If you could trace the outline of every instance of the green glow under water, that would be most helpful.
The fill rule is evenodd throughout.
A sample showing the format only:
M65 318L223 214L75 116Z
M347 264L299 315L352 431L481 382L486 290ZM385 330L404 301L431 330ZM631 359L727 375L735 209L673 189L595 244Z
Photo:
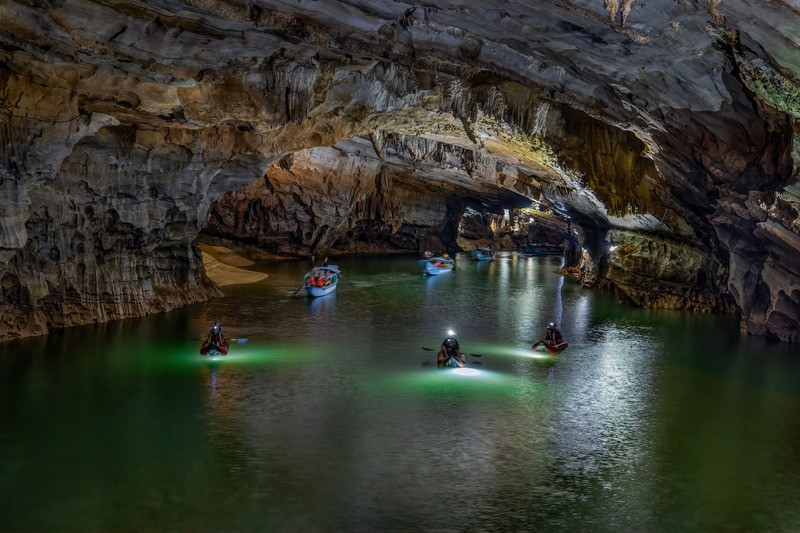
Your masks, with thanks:
M409 395L444 396L455 395L477 397L490 397L496 400L510 399L512 394L519 386L519 378L480 368L472 367L475 375L461 375L452 369L444 369L424 366L421 370L403 373L378 380L374 383L374 392L389 395Z
M333 295L315 300L290 296L310 264L304 261L261 264L271 277L256 286L226 288L226 297L164 315L67 330L0 346L0 530L378 531L438 530L442 531L795 530L800 523L800 428L793 422L800 411L800 363L793 348L739 335L736 318L624 308L609 296L588 291L553 274L554 261L502 253L488 265L459 260L460 270L436 280L421 277L415 257L350 257L339 260L346 279ZM435 367L436 351L450 327L457 332L466 359L476 376L462 376ZM196 340L219 318L229 337L249 337L248 344L231 344L229 356L202 357ZM550 321L559 319L570 347L555 356L530 351Z

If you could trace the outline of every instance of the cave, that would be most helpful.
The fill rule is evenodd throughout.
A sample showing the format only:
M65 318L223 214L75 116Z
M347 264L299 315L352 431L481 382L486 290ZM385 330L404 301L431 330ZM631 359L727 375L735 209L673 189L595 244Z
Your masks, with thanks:
M587 237L583 246L597 254L597 246L621 245L626 252L602 276L637 305L737 313L744 332L798 341L797 85L789 35L771 32L770 18L751 20L745 5L636 7L615 5L515 7L514 13L478 5L463 9L409 8L397 19L394 8L354 3L337 23L303 4L287 10L268 5L209 1L197 6L180 2L115 8L92 2L42 3L13 2L4 11L2 80L4 89L2 256L3 310L9 318L0 338L13 339L62 327L159 312L219 295L204 273L193 239L200 233L241 241L278 256L418 249L426 234L437 237L443 250L458 250L458 221L467 207L489 212L523 207L543 198ZM672 272L653 257L678 257L685 249L693 259L690 271ZM534 31L535 40L498 39L490 28L512 35ZM97 16L108 22L101 30L81 24ZM489 22L484 28L473 25L485 9ZM362 18L375 26L372 31L355 30ZM564 52L565 47L580 51L580 59Z
M611 313L631 313L648 328L654 315L669 323L735 320L737 335L731 353L753 341L783 354L800 344L800 72L800 11L792 1L696 0L411 1L407 0L172 0L103 2L95 0L10 0L0 7L0 308L0 346L53 346L84 332L127 327L128 319L176 321L197 309L230 309L236 296L253 296L216 278L221 261L235 267L276 269L247 278L259 289L289 283L281 298L257 304L279 316L300 280L280 278L294 265L337 264L342 282L372 289L384 282L351 280L345 267L379 270L383 259L394 268L442 256L457 271L472 251L489 247L505 259L475 266L475 274L500 282L496 304L483 302L487 315L513 323L508 307L531 322L528 308L558 300L557 324L565 312L584 325L586 306L624 305ZM419 293L397 302L406 317L423 311L442 282L427 278ZM311 522L309 528L401 530L382 521ZM672 529L673 523L641 521L627 524L633 528ZM583 529L588 524L553 521L544 529ZM530 257L539 249L564 258L557 264ZM499 529L529 529L533 523L508 519ZM531 290L531 286L557 282L558 293ZM276 521L276 528L303 529L306 523ZM407 286L418 278L398 273L397 285ZM308 314L326 312L325 302L309 305ZM103 522L82 522L78 529L103 529ZM754 519L737 524L747 530L764 526ZM460 521L455 529L493 529ZM220 319L210 311L198 311L206 322ZM515 286L521 268L528 269L523 285ZM701 524L712 529L726 526L712 520ZM522 336L522 319L510 334ZM517 302L514 290L534 303ZM470 298L452 298L467 309ZM562 293L575 298L562 306Z

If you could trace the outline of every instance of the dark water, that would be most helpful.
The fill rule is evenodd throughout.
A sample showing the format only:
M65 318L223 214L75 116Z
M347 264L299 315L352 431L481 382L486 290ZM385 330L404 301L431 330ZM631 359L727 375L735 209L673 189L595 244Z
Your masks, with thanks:
M736 321L728 317L630 309L553 274L556 260L503 253L495 262L474 264L459 256L460 271L438 278L422 278L413 257L343 258L344 280L336 294L317 300L289 297L310 263L286 262L262 265L272 276L261 284L229 288L226 298L165 315L69 330L0 347L0 530L451 531L800 530L800 359L795 347L739 336ZM464 351L482 354L473 377L422 365L434 361L434 351L449 327L456 331ZM231 337L249 337L219 363L200 358L197 340L218 317ZM559 320L571 346L558 357L531 358L530 346L553 318Z

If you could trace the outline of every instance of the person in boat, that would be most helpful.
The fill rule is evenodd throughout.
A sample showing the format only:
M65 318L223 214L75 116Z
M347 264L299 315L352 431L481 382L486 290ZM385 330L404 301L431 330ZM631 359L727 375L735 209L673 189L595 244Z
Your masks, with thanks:
M201 347L200 354L204 355L212 349L215 349L224 355L228 353L229 341L225 338L225 334L218 320L216 321L210 330L207 338Z
M564 342L563 336L558 328L555 324L551 322L548 326L545 338L545 344L548 344L554 346L558 345Z
M466 364L457 339L453 336L448 336L442 343L437 358L437 367L443 367L447 366L452 367L465 367Z

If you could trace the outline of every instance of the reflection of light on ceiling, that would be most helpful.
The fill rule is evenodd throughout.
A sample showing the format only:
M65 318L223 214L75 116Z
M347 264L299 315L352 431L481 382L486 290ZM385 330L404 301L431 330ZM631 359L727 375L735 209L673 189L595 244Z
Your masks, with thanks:
M472 368L454 368L451 372L460 376L464 376L473 377L480 375L480 371L476 369Z

